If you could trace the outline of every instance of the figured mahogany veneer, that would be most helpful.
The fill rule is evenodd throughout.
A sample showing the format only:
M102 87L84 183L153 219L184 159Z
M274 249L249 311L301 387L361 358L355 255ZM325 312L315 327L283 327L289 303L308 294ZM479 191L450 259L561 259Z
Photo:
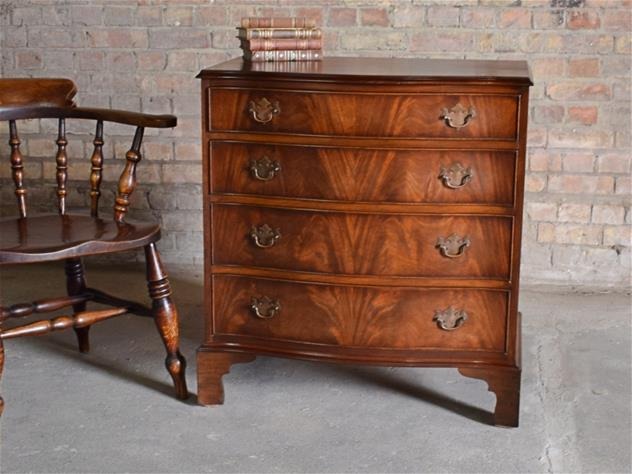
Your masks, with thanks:
M360 94L315 91L307 89L295 93L272 89L217 89L211 90L210 97L211 108L215 102L221 104L210 116L210 131L232 130L314 134L319 135L337 135L391 137L435 137L460 139L475 137L493 139L515 139L517 132L518 96L406 94L395 95L374 93ZM243 113L251 101L257 101L263 98L279 104L279 111L269 123L260 123ZM438 120L444 109L453 109L458 104L476 111L476 115L467 126L459 129L447 126L444 120Z
M198 355L198 399L201 404L224 403L222 379L232 364L251 361L257 354L346 363L458 368L464 376L484 379L497 398L493 423L518 426L520 382L520 317L517 311L529 79L527 64L516 61L456 61L401 59L326 58L314 63L249 63L236 59L202 71L202 116L204 174L206 330Z
M507 292L476 290L446 290L407 288L392 288L387 290L368 287L300 284L269 280L218 276L213 278L213 292L224 296L215 300L213 321L216 335L245 335L269 339L276 339L334 345L346 347L360 346L380 348L470 350L504 351L508 300ZM466 309L467 318L460 329L453 332L441 329L433 319L436 311L444 310L450 306ZM279 312L268 319L254 318L250 299L269 295L281 305Z
M509 278L510 249L512 219L507 217L358 214L334 212L310 212L230 205L215 205L212 211L213 223L213 264L238 265L315 272L364 275L462 277ZM252 227L262 225L279 230L280 236L269 248L258 247L250 235ZM438 239L448 237L453 234L469 238L469 247L453 250L458 256L446 257L437 244Z
M212 193L257 195L330 200L405 203L474 203L512 206L514 197L515 152L443 150L415 150L342 148L307 146L285 146L266 144L213 141L211 145L212 167L210 174ZM447 181L439 178L444 169L448 176ZM253 166L258 170L258 179L253 177ZM272 171L276 163L278 171Z

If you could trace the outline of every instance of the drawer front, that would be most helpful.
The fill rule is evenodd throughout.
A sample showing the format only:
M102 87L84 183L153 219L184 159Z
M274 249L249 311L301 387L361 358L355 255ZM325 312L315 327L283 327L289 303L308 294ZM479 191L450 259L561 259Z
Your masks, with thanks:
M211 142L211 193L247 194L347 201L408 203L468 203L509 205L513 204L514 186L515 156L514 152L411 150L396 150L267 145L239 143Z
M504 351L509 292L484 290L456 290L384 288L306 284L229 276L213 276L214 309L214 334L244 335L264 338L345 346L412 349L417 348L451 350L473 350Z
M211 130L221 130L296 133L306 134L379 137L434 138L458 139L469 138L496 139L516 139L517 132L518 97L496 95L386 94L360 94L310 91L292 92L274 90L242 89L212 89L210 96L211 117L210 124Z
M512 222L511 217L359 214L311 211L300 211L233 205L212 205L213 264L239 265L340 274L400 276L509 278L510 249Z

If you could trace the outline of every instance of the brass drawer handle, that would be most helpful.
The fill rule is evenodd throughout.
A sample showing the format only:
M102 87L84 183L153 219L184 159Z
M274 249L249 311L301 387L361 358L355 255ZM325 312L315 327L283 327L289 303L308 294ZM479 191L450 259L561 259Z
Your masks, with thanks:
M262 248L269 248L275 245L275 244L281 237L280 229L274 229L266 224L259 226L252 226L251 230L249 235L256 246Z
M462 256L464 253L466 248L470 246L471 242L467 236L461 238L456 234L452 234L446 238L440 236L436 243L436 247L439 248L441 254L446 257L451 258L456 258Z
M445 186L451 189L457 189L461 188L471 181L473 174L470 167L465 168L458 161L449 167L442 166L440 172L439 177Z
M249 169L253 178L262 181L268 181L274 178L281 169L279 162L270 160L267 156L264 156L260 159L255 159L251 160Z
M451 306L444 310L435 310L435 314L433 319L441 329L448 331L452 331L457 329L462 326L464 322L468 319L468 314L463 310L457 310Z
M443 109L441 117L446 123L449 126L456 129L460 129L468 125L473 118L476 117L476 109L472 106L467 109L459 103L450 110L446 108Z
M279 114L281 110L280 109L279 103L276 99L271 101L264 97L263 98L252 100L249 103L248 111L252 118L256 121L264 124L270 122L274 116Z
M271 319L280 312L281 308L280 302L278 300L269 298L268 296L264 296L260 297L251 297L250 308L258 318L265 319Z

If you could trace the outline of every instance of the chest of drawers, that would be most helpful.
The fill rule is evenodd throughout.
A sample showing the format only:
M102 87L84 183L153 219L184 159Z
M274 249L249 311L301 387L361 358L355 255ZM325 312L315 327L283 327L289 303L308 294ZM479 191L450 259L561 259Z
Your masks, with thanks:
M252 361L257 355L301 358L333 362L402 366L455 367L465 376L484 379L496 397L495 424L518 425L520 382L520 322L517 310L529 79L527 63L516 61L463 61L396 59L328 58L312 63L246 63L238 58L201 71L204 180L205 279L205 334L198 352L198 399L201 404L220 404L224 398L221 378L234 363Z

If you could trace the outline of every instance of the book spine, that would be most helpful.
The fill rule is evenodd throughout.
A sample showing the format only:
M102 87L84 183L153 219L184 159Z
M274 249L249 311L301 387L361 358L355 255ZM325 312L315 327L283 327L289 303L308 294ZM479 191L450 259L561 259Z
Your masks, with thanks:
M314 20L303 17L296 18L290 17L246 17L241 19L241 26L245 28L314 28L316 25Z
M244 59L256 62L279 61L307 61L322 60L322 50L280 50L258 51L252 51L246 50L244 53Z
M310 39L299 39L294 38L290 39L260 39L242 40L242 49L259 50L317 50L322 49L322 38Z
M313 39L322 38L322 31L318 29L288 28L238 28L238 38L249 40L256 39Z

